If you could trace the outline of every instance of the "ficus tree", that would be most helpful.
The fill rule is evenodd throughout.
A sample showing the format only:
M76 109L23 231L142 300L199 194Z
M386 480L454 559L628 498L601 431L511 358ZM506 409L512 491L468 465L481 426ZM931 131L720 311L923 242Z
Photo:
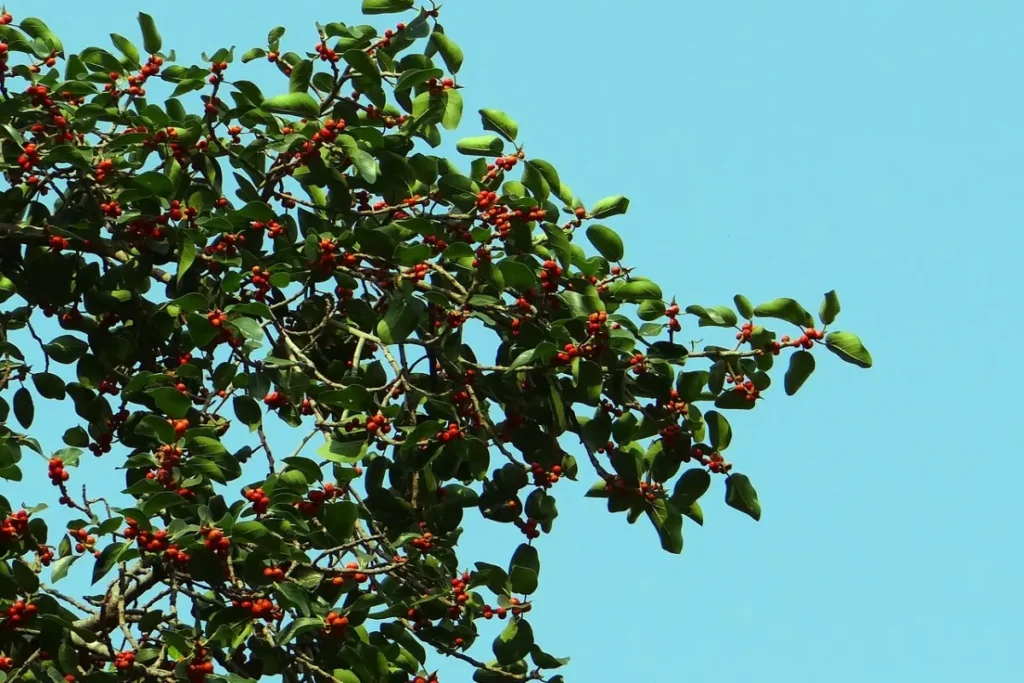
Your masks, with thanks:
M267 677L337 683L435 680L430 652L464 661L476 681L557 680L561 660L535 644L528 614L542 568L538 551L557 522L556 490L650 525L665 551L681 553L683 518L702 524L701 498L715 477L724 478L725 503L757 520L762 514L754 486L724 458L732 436L728 413L757 408L780 362L784 394L794 394L812 373L821 347L855 366L870 367L872 359L856 335L830 328L841 308L834 291L825 295L817 319L794 299L682 307L627 262L624 242L610 226L630 205L621 195L584 203L549 163L526 152L513 117L499 110L479 110L483 134L457 139L455 160L434 153L462 118L461 49L443 30L437 8L413 10L411 0L363 0L365 14L411 13L384 31L366 25L316 24L287 51L281 26L237 60L232 48L202 56L202 65L179 66L149 15L140 13L141 45L114 33L113 51L93 46L72 54L41 19L0 16L0 302L0 681L245 680ZM503 566L472 561L458 546L464 514L519 528L523 538ZM98 459L115 459L119 480L80 485ZM684 323L707 333L721 327L721 346L687 342ZM243 78L246 62L271 63L262 85ZM44 459L49 482L23 476L26 459ZM44 451L37 436L63 433L64 449ZM75 415L59 426L46 416L60 401ZM60 582L70 575L93 587L69 594ZM289 452L271 446L268 431L285 435Z

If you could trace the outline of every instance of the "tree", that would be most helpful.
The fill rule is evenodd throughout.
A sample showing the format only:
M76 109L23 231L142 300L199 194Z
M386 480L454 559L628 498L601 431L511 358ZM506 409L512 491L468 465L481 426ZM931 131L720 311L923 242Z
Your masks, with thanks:
M239 76L232 49L202 56L206 66L178 66L149 15L139 14L143 49L114 33L116 54L94 46L72 55L40 19L0 17L0 161L9 186L0 197L0 329L2 340L0 478L20 483L24 456L45 458L53 490L4 484L0 506L0 681L243 680L282 675L289 681L427 681L429 649L467 662L476 681L549 680L564 662L539 648L527 618L541 569L535 539L552 532L558 509L552 490L578 478L631 523L646 516L665 551L681 553L683 517L702 524L701 498L715 475L725 477L726 504L758 520L761 512L754 486L723 457L733 435L727 413L756 408L778 357L786 360L784 392L793 395L814 370L816 341L848 363L870 368L871 356L853 333L826 330L840 311L836 294L826 293L816 320L793 299L682 308L624 262L624 242L604 221L626 212L630 201L617 195L587 205L566 186L551 163L525 154L514 119L498 110L479 111L484 134L458 140L456 151L471 158L468 171L431 151L460 123L464 104L456 77L464 57L431 8L381 33L369 26L317 25L313 53L283 52L281 26L239 61L268 60L283 76L272 97ZM524 538L504 568L457 555L461 520L466 513L520 528ZM32 435L39 401L71 403L78 423L61 426L66 448L48 454ZM77 472L95 458L116 458L126 481L99 493L76 487ZM681 339L683 314L722 333L727 345L698 347ZM53 586L70 573L85 573L96 595L68 595ZM363 0L367 15L409 10L413 0ZM294 428L292 454L272 453L268 429ZM57 509L72 515L70 524L52 525ZM792 325L792 336L781 336L767 325ZM16 494L38 499L12 506Z

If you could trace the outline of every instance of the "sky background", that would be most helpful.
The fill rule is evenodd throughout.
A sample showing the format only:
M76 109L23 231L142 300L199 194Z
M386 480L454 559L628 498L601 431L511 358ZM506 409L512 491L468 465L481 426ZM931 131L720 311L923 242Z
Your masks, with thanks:
M542 577L531 622L544 650L573 660L564 672L570 681L849 683L1019 681L1024 669L1013 651L1023 638L1019 534L1011 527L1019 509L1022 422L1009 349L1024 335L1019 308L1024 165L1024 101L1018 89L1024 2L795 2L448 0L441 21L467 54L459 79L467 105L460 136L480 133L476 109L494 106L516 118L529 155L549 160L586 203L620 192L633 200L628 215L607 221L626 238L626 259L685 304L721 305L740 292L756 302L790 295L816 311L822 292L836 288L844 308L834 328L858 333L875 357L875 368L861 371L818 349L818 370L796 397L786 398L778 386L758 410L731 418L737 435L727 455L757 485L764 512L760 524L724 506L721 480L705 497L705 527L687 523L683 556L664 554L650 525L607 514L602 502L581 498L592 477L557 486L560 514L553 537L541 537ZM356 0L322 11L316 3L153 3L48 1L7 3L18 18L29 12L45 19L73 51L106 41L110 30L138 39L135 10L152 12L169 48L188 64L225 45L261 46L271 25L286 24L285 49L311 48L313 20L361 23ZM462 557L506 564L518 532L468 517ZM57 449L65 424L56 412L37 415L45 445ZM468 667L444 661L441 682L469 679ZM257 81L268 95L276 92L269 71L256 64ZM695 338L717 338L685 319ZM498 625L482 625L487 644Z

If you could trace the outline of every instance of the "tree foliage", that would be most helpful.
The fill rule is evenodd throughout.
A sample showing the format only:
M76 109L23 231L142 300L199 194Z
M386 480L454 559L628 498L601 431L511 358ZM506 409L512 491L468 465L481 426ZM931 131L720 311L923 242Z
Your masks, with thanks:
M610 225L630 204L622 195L584 203L548 161L525 154L516 122L503 111L480 109L480 133L457 140L458 161L432 153L463 119L462 51L439 23L438 10L421 10L384 32L367 25L317 24L310 52L285 52L281 26L237 60L233 48L203 56L204 66L179 66L150 16L139 14L142 44L113 33L113 51L93 46L72 54L39 19L0 17L0 160L7 186L0 197L0 479L0 680L247 680L270 676L339 683L431 679L427 649L467 662L476 681L559 680L560 660L537 645L527 615L542 572L537 539L552 532L558 513L554 491L596 481L585 493L633 522L646 517L665 551L681 553L683 518L703 523L702 498L715 475L725 477L726 504L758 520L762 511L752 482L723 458L734 433L727 414L758 407L778 359L786 362L784 393L795 394L815 368L816 341L854 366L870 367L872 357L851 332L825 331L840 311L836 294L825 294L817 326L810 312L793 299L682 308L625 262L627 245ZM524 538L504 566L469 562L456 551L465 514L519 527ZM94 458L115 458L125 481L96 492L75 485ZM682 319L721 329L723 344L699 347L682 339ZM252 60L268 60L279 73L269 94L242 74ZM46 459L52 489L22 481L23 457ZM92 595L67 595L55 586L71 572L93 582ZM367 15L411 10L413 0L363 0ZM52 425L44 402L72 404L77 423ZM272 452L267 430L292 427L292 453ZM34 433L61 430L66 449L45 453ZM73 521L55 526L45 503L63 505Z

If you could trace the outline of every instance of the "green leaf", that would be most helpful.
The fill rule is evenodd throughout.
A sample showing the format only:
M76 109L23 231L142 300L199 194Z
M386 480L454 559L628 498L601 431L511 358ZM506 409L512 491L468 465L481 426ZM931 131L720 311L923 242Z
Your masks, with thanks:
M246 395L236 395L233 400L233 407L236 415L244 424L252 426L258 424L262 421L262 410L259 404L253 397Z
M340 407L350 410L360 410L370 398L368 391L363 387L356 385L352 385L340 390L330 391L317 395L317 403L331 407Z
M420 243L416 244L405 244L401 243L396 246L394 254L394 258L398 264L407 267L422 263L430 259L432 252L430 245Z
M795 300L788 298L777 298L756 307L753 313L757 316L781 319L801 327L808 328L813 327L814 323L813 317Z
M54 361L64 364L69 364L74 362L81 358L89 348L87 343L77 338L70 335L61 335L43 346L44 350Z
M791 396L796 393L815 369L815 360L813 354L804 350L793 353L790 357L789 365L784 377L784 383L785 393Z
M543 669L552 669L567 665L570 661L569 657L561 658L555 657L541 650L538 646L535 645L531 648L530 655L536 667Z
M63 53L64 49L60 40L49 28L43 21L37 18L25 18L20 20L20 27L23 32L33 38L41 40L51 48L59 53Z
M90 440L88 433L81 426L76 426L66 430L63 435L62 439L65 444L72 447L84 448L88 447Z
M493 135L480 136L463 138L457 142L456 148L460 153L468 155L489 156L498 156L503 153L504 143L500 137Z
M136 433L143 436L147 436L155 439L163 444L171 444L175 442L175 432L173 426L164 418L154 415L148 415L141 419L136 429Z
M673 504L680 509L685 509L704 495L710 486L711 478L707 470L701 467L686 469L677 481L671 497Z
M494 109L481 109L479 112L481 116L483 128L497 133L510 142L514 142L518 133L518 126L516 122L504 112Z
M177 282L181 283L181 280L194 262L196 257L196 246L191 236L187 234L183 238L182 245L179 257L177 273Z
M172 387L160 387L147 392L154 400L158 409L172 418L177 419L183 418L187 413L191 403L190 399L183 393Z
M51 583L55 583L65 577L73 563L82 555L70 555L56 560L51 566Z
M509 573L513 592L526 595L530 594L536 591L538 584L540 565L539 555L535 547L522 543L516 550L510 562Z
M174 192L174 186L172 181L166 174L154 171L151 171L141 174L135 177L135 185L159 197L168 198L172 196Z
M708 427L711 445L716 451L723 451L730 445L732 436L731 427L727 419L722 414L712 410L707 412L704 417Z
M28 429L31 425L34 419L34 403L31 393L24 387L20 387L15 393L13 399L13 408L15 416L18 422L23 428Z
M273 113L297 116L305 118L315 118L319 116L319 104L308 92L291 92L286 94L279 95L266 99L259 107L265 111Z
M110 35L112 41L115 46L125 57L131 67L136 69L140 67L140 54L136 46L129 40L123 36L112 32Z
M828 333L824 340L827 348L845 361L862 368L870 368L873 363L872 357L859 338L853 333L839 331Z
M736 314L730 309L724 306L719 306L705 307L697 305L691 305L686 307L685 312L698 317L700 326L709 326L732 327L736 325L738 321Z
M682 515L671 502L664 499L656 499L648 509L647 513L658 533L663 549L674 554L680 554L683 549L682 522Z
M624 245L622 240L614 230L603 225L598 224L594 224L588 227L586 234L589 240L603 257L612 262L618 262L624 257Z
M243 64L265 57L267 53L265 49L256 47L257 48L252 48L244 53L240 59Z
M492 647L498 663L505 666L518 662L528 655L534 644L534 638L531 626L525 619L512 619L503 631L495 640Z
M410 69L403 71L401 75L393 88L396 93L408 90L427 81L431 78L440 79L443 75L443 71L439 69L430 68L432 69Z
M600 200L590 209L589 213L590 217L598 219L626 213L629 206L629 199L621 195L604 198Z
M32 379L37 391L42 397L50 399L63 400L66 395L65 383L60 377L54 374L42 372L44 373L33 373Z
M364 14L371 15L402 12L412 8L415 5L414 0L363 0L362 5L362 11Z
M737 309L742 317L749 320L754 316L754 307L748 298L742 295L738 294L734 296L734 302Z
M761 509L756 492L749 479L745 474L730 474L726 480L726 504L748 515L756 521L760 521Z
M832 324L839 313L841 309L839 299L834 289L824 294L824 297L819 309L819 318L824 325Z
M376 83L380 82L380 74L374 59L361 49L351 49L344 52L342 56L345 60L359 75Z
M444 99L444 111L441 122L443 127L447 130L455 130L458 126L462 116L463 110L463 99L459 91L454 89L450 89L445 91L443 95Z
M119 542L115 542L105 547L96 559L92 576L92 584L96 583L106 575L116 565L119 560L132 547L125 543Z
M144 50L150 54L156 54L161 50L162 44L162 38L156 27L154 19L148 14L140 12L138 15L138 20L143 36Z
M450 73L455 74L459 71L463 62L464 56L460 47L443 33L436 30L432 33L430 40L441 56Z
M660 287L655 283L649 280L633 280L623 284L614 291L616 297L624 301L633 302L648 300L661 300L663 297Z
M394 344L405 340L415 329L419 320L419 309L422 308L422 303L415 299L407 299L399 297L391 300L386 314L378 323L376 330L378 336L386 344Z
M523 290L533 287L537 284L537 279L533 271L523 263L508 259L504 259L497 264L507 287Z
M299 62L291 67L292 69L289 79L289 93L305 93L308 91L314 68L311 60L306 59Z

